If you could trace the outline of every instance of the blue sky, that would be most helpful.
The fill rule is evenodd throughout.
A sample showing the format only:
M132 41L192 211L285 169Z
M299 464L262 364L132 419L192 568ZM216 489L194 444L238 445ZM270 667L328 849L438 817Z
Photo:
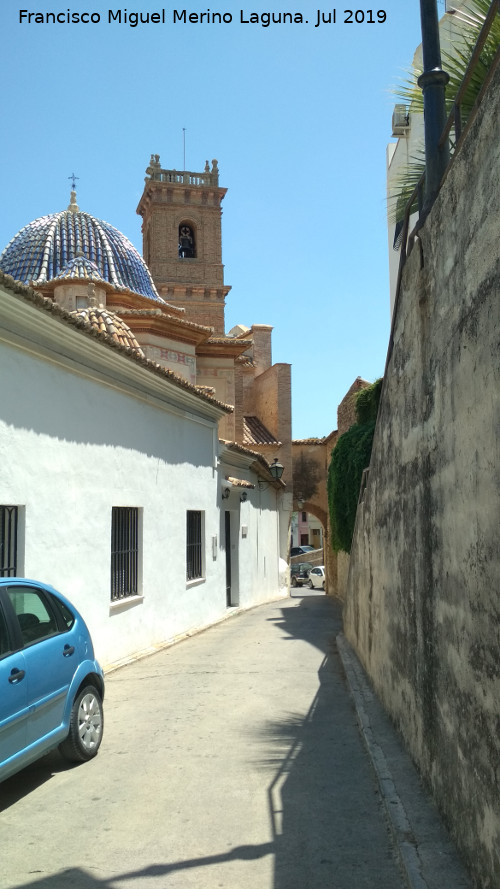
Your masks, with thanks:
M19 24L21 1L3 0L0 11L3 140L0 173L0 249L30 220L65 208L69 201L69 175L75 171L79 206L123 231L142 253L141 220L135 213L151 153L158 153L163 167L183 169L183 127L186 131L186 169L202 171L206 159L218 158L221 184L229 189L223 204L223 257L226 283L233 286L226 303L226 330L237 324L273 324L273 361L292 363L293 437L324 436L337 426L337 405L357 375L372 381L383 373L390 324L385 193L385 151L391 137L392 89L402 77L420 40L419 0L386 0L383 6L351 5L354 10L384 10L386 22L344 24L346 6L319 6L327 14L336 9L337 24L315 26L318 6L307 3L259 2L155 6L142 0L121 7L95 0L82 0L73 7L66 2L32 0L26 9L33 12L95 12L102 18L98 24ZM171 24L173 9L232 13L230 24ZM108 24L108 9L165 13L168 24ZM247 19L250 12L300 12L309 24L241 24L240 8Z

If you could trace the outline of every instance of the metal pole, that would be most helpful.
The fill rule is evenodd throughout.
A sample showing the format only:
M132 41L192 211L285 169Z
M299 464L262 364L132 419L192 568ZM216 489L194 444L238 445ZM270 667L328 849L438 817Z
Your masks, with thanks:
M439 146L440 138L446 123L445 88L450 76L441 68L441 59L438 18L436 0L420 0L423 61L423 72L418 81L423 92L426 166L425 185L424 212L429 210L437 193L449 159L449 149L447 139L444 146Z

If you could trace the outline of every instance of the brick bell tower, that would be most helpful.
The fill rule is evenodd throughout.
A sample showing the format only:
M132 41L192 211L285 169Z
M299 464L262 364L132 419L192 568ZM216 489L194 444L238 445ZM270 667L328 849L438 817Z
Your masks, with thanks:
M166 302L185 309L186 320L214 328L215 336L225 335L224 322L225 297L231 288L224 284L224 267L222 263L221 236L221 204L227 189L219 187L218 161L213 160L211 169L207 160L204 172L198 173L162 169L158 155L152 155L146 174L144 191L137 209L143 220L143 256L150 270L158 292Z

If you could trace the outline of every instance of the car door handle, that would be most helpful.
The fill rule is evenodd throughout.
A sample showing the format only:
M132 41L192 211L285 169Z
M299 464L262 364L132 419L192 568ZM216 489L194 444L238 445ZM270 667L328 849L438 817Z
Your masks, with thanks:
M10 675L8 680L11 684L15 684L21 681L25 676L25 671L17 669L18 668L13 668Z
M72 655L73 654L75 650L74 646L66 645L65 644L63 652L63 656L68 657Z

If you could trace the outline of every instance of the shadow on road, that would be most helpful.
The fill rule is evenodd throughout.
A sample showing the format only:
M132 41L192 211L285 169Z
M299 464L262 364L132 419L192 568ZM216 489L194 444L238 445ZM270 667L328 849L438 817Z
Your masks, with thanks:
M335 640L342 627L341 603L328 597L302 597L297 607L282 609L282 619L276 623L290 638L303 640L317 647L324 655L318 674L318 688L307 715L290 713L287 720L269 720L260 733L268 751L265 764L273 764L277 771L268 789L269 807L274 836L275 856L274 889L303 889L310 886L316 889L373 889L379 887L399 889L401 885L399 871L394 860L381 810L378 792L358 731L352 700L348 692Z

